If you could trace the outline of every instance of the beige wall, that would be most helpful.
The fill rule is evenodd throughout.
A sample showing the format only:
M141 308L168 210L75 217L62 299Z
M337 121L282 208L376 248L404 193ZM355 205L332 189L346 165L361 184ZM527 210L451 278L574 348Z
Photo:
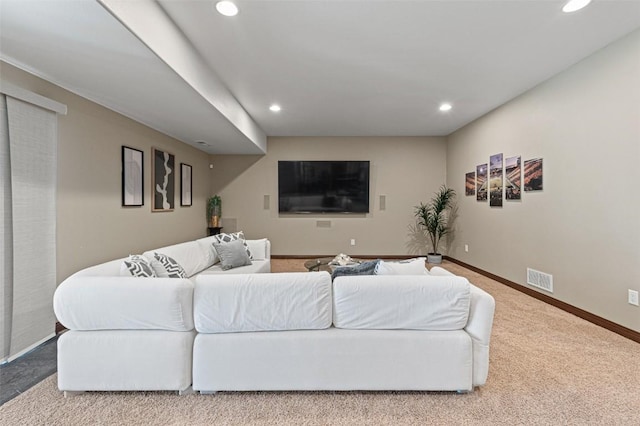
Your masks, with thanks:
M447 137L269 138L267 156L210 156L0 61L2 79L67 105L70 112L59 119L58 226L58 281L84 266L205 235L205 199L213 193L222 195L224 230L243 229L249 238L270 237L275 255L332 255L342 251L354 255L397 255L426 253L426 241L415 234L414 205L429 198L445 180L459 193L455 234L448 255L523 285L527 266L553 274L556 298L640 332L640 308L627 304L627 289L640 290L640 202L635 185L640 152L640 30ZM277 160L329 160L371 160L371 213L364 215L279 215L277 209ZM503 208L493 208L464 195L464 175L496 153L544 159L544 192L524 193L521 202L506 202ZM150 213L150 155L152 145L176 154L176 163L185 162L194 166L194 206L181 209L178 197L174 213ZM121 208L120 151L123 144L145 151L145 207ZM379 195L386 195L387 210L380 210ZM270 209L263 209L264 195L270 196ZM330 228L318 227L318 221L330 221ZM357 239L355 248L348 245L351 238Z
M201 237L206 234L205 200L209 194L210 184L209 155L140 124L5 63L1 62L0 74L3 80L67 105L69 114L59 117L58 144L57 227L57 274L59 282L75 271L87 266L157 247ZM179 207L179 171L176 180L176 206L173 212L151 214L151 147L157 147L175 155L176 167L182 162L193 165L193 207ZM121 145L133 147L144 151L145 203L143 207L121 207Z
M425 201L445 182L445 139L437 137L339 137L327 138L315 137L295 138L273 137L268 139L268 152L266 156L214 156L212 190L222 196L223 224L226 231L235 220L235 229L244 231L248 237L267 237L271 240L273 255L332 255L342 252L352 255L402 255L426 252L425 241L417 239L411 228L415 223L412 208L421 201ZM277 173L277 160L367 160L371 161L370 192L370 213L365 215L279 215L277 201L278 190ZM380 210L379 195L386 195L386 210ZM331 221L330 228L318 227L317 221ZM270 209L264 209L264 195L270 197ZM352 238L356 240L356 247L349 246Z
M544 190L540 192L524 192L520 202L505 202L503 208L490 208L488 203L477 202L474 197L460 197L456 236L450 255L460 260L526 286L526 267L554 274L554 297L634 330L640 331L640 308L627 304L627 289L640 290L640 197L638 193L638 170L640 159L640 31L636 31L523 95L449 136L447 154L447 183L460 192L464 192L464 173L475 170L476 165L487 162L491 154L504 153L505 157L521 155L523 160L538 157L544 158ZM464 244L469 244L469 253L464 253Z

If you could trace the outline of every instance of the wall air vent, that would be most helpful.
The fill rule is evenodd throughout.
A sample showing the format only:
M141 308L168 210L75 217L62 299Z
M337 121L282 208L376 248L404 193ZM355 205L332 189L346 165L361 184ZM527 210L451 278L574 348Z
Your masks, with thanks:
M553 276L549 274L542 272L529 268L527 268L527 283L530 285L552 293L553 293Z

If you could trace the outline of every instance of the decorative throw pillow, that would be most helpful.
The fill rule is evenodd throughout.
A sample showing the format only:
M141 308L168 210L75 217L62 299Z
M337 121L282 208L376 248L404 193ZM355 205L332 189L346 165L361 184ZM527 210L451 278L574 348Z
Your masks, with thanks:
M154 258L152 262L152 266L155 272L158 277L179 278L187 278L187 275L183 267L176 261L172 258L168 256L158 252L154 252Z
M138 255L131 255L126 259L124 260L121 266L120 275L124 276L145 277L156 277L154 270L151 265L144 256Z
M428 271L425 266L425 262L426 258L422 257L410 259L394 262L381 261L377 264L375 275L429 275Z
M229 234L225 233L218 234L214 236L217 242L222 243L227 243L236 240L241 240L246 252L250 259L254 259L253 258L252 254L246 242L243 231L232 233Z
M332 273L331 277L332 281L336 278L340 276L365 275L374 275L377 266L380 260L376 260L364 262L356 266L340 266L335 268Z
M228 270L233 268L252 264L251 260L245 249L245 247L242 241L238 239L227 242L213 242L213 245L220 259L221 266L222 270Z

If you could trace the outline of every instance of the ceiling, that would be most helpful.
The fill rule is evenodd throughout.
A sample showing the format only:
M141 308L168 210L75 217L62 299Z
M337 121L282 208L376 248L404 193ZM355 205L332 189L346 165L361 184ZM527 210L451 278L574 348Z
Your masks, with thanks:
M234 17L225 17L215 12L214 1L138 0L0 0L0 55L1 59L211 154L264 154L267 136L430 136L447 135L526 91L605 46L640 27L640 1L595 0L586 9L570 14L560 12L565 0L458 1L380 0L236 0L240 13ZM445 114L437 109L441 102L450 102L454 108ZM279 114L268 110L272 102L282 105Z

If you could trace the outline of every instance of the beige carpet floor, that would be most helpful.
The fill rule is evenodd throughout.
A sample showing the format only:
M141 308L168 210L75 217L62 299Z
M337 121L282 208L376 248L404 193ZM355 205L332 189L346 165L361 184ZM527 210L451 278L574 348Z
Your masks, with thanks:
M496 298L496 313L492 337L489 378L486 385L469 394L421 392L255 392L181 396L165 392L126 393L92 392L65 399L56 387L56 375L50 377L23 394L0 407L0 425L426 425L640 425L640 345L457 265L445 262L444 267L491 293ZM273 272L303 270L303 260L273 260Z

